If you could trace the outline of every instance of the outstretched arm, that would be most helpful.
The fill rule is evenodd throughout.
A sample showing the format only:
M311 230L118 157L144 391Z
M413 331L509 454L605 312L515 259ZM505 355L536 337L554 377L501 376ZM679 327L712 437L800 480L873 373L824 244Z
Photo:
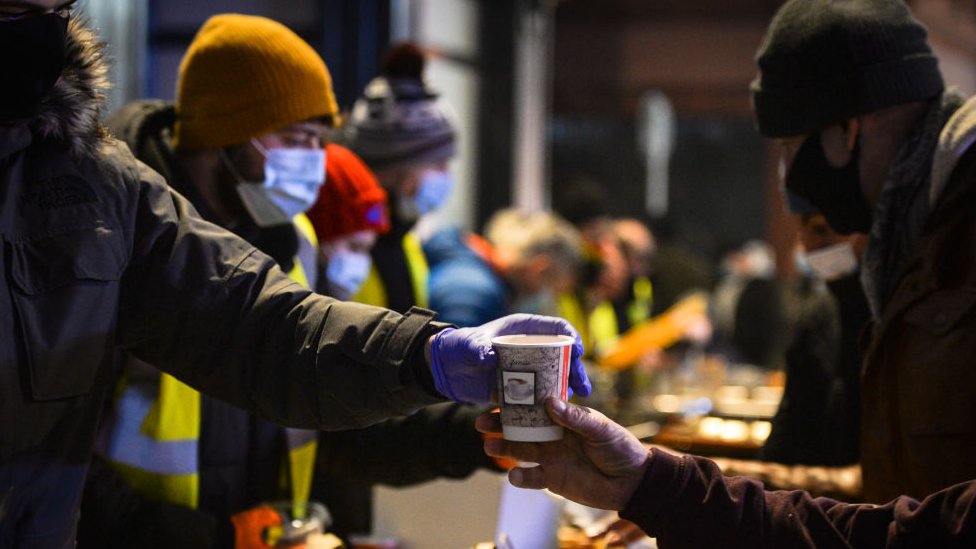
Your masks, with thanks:
M621 510L621 516L638 524L663 547L976 547L976 480L942 490L920 502L904 496L883 505L847 504L826 498L813 498L804 491L764 491L762 483L743 477L725 477L711 460L689 456L678 457L658 449L649 451L625 429L595 411L551 399L546 403L553 420L567 428L564 440L546 443L521 443L492 439L484 443L489 455L539 463L537 468L512 470L509 477L514 485L529 488L547 488L574 501L600 508ZM486 415L479 418L478 428L486 432L501 430L496 417Z
M363 427L391 417L408 415L423 407L446 399L487 404L495 382L495 356L490 343L493 336L515 333L560 333L577 337L569 381L576 391L586 395L590 388L578 357L583 353L577 332L565 320L531 315L513 315L473 328L455 329L433 321L435 312L414 308L402 315L386 309L335 300L310 292L288 278L272 260L232 234L201 219L191 205L150 170L142 165L138 185L120 181L120 192L138 195L118 202L120 208L136 203L131 225L122 229L127 257L119 295L117 337L121 348L197 389L286 426L334 430Z
M234 235L200 218L191 205L144 166L140 184L123 189L138 195L120 204L136 204L132 225L123 232L130 252L120 291L117 337L123 349L200 390L287 426L333 429L365 426L393 416L409 414L426 405L445 400L435 389L422 347L430 337L448 325L432 322L434 313L416 308L403 316L385 309L343 302L314 294L289 279L273 260Z

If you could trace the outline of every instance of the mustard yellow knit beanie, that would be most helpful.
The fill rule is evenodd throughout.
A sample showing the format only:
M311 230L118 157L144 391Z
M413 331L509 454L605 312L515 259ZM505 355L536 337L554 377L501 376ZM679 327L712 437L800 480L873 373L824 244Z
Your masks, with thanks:
M301 38L282 24L263 17L223 13L209 18L196 35L181 63L178 76L174 144L180 150L214 149L245 142L252 138L310 118L336 115L338 111L329 72L320 56Z

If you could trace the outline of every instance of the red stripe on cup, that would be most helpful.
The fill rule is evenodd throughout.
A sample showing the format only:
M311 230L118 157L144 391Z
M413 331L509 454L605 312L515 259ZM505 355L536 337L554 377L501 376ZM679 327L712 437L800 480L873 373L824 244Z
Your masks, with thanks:
M563 401L568 399L568 385L569 365L571 354L571 346L566 346L562 348L561 373L561 386L560 397Z

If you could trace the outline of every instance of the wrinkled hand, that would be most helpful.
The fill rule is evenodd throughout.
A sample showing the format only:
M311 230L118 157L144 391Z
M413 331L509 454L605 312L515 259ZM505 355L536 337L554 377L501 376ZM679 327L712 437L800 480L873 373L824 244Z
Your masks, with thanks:
M591 387L582 364L583 347L579 333L564 319L538 315L514 314L487 323L477 327L457 329L450 328L437 333L431 338L430 357L431 370L437 390L446 397L454 401L473 403L486 403L491 401L492 394L497 388L497 356L491 345L492 338L503 335L520 334L549 335L567 335L575 339L572 349L569 377L570 389L583 396L590 395Z
M509 474L509 480L515 487L537 489L546 488L573 501L592 507L611 510L621 510L628 502L642 479L650 458L649 452L639 440L623 427L613 422L600 412L551 397L546 400L547 411L554 422L566 428L564 438L559 441L540 443L506 441L502 439L489 439L484 442L485 453L493 457L505 457L519 461L539 463L537 467L512 469ZM475 425L481 432L497 432L501 430L499 415L494 413L480 415Z

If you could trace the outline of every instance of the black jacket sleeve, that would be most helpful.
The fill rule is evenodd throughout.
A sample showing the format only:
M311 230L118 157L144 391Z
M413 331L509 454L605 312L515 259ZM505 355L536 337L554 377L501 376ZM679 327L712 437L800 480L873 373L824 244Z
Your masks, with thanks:
M935 493L921 502L902 496L884 505L842 503L828 498L812 498L808 493L799 491L764 491L761 482L743 477L723 477L717 466L707 459L688 456L680 457L654 450L650 465L640 486L620 516L636 523L650 535L656 537L660 547L731 547L754 548L770 547L813 548L851 547L865 548L940 547L976 547L976 481L959 484Z
M494 468L493 463L484 452L480 433L474 427L475 418L487 409L468 405L445 403L425 408L407 417L392 419L364 429L321 433L315 473L339 475L366 484L385 484L395 486L411 485L439 478L464 478L480 468Z

